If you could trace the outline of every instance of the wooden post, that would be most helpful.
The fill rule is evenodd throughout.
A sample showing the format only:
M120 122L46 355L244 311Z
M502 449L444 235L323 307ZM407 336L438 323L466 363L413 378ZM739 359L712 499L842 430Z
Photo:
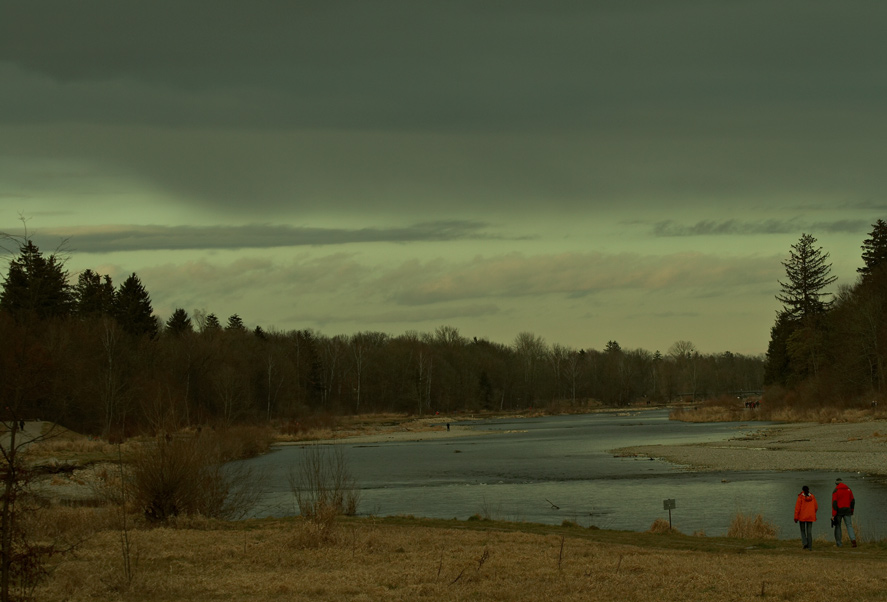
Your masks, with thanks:
M672 515L671 510L676 508L676 503L675 499L667 499L663 501L663 508L668 510L669 518L669 525L670 531L672 528Z

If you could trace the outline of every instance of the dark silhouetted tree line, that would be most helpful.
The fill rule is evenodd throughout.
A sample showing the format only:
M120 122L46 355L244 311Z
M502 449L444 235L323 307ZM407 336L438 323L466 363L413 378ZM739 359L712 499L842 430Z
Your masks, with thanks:
M593 402L619 406L643 401L658 402L688 395L697 398L762 388L764 358L728 353L703 356L690 342L677 342L666 355L622 348L613 340L601 351L552 345L531 333L519 333L511 346L462 335L455 327L441 326L432 333L408 332L397 337L375 331L328 337L309 330L279 331L247 328L236 313L224 325L215 314L178 308L162 323L153 313L150 296L135 273L117 287L110 278L86 269L73 284L58 254L43 255L30 240L22 240L17 255L11 259L0 296L0 394L3 403L24 417L50 419L82 432L112 437L129 433L169 431L192 425L272 422L283 424L317 413L400 412L420 415L438 412L511 410L552 405L584 407Z
M837 402L848 403L884 398L887 363L887 224L879 218L862 246L862 265L858 270L859 276L853 285L841 285L833 296L826 289L836 281L830 274L829 254L816 245L816 239L806 233L791 249L789 259L783 262L786 269L786 281L780 281L781 291L777 298L783 305L771 330L771 338L768 349L765 382L799 393L803 399L833 404Z

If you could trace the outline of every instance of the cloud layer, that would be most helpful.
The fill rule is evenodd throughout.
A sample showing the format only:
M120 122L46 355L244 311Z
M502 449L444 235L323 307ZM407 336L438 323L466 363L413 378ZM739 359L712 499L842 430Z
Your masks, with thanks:
M404 0L223 3L212 0L123 3L112 0L8 0L0 15L0 231L20 233L19 214L44 250L66 239L73 272L88 267L118 276L137 271L149 287L160 313L198 307L284 328L318 327L330 331L432 329L443 322L506 342L519 331L535 331L551 341L583 347L616 339L626 345L666 348L676 339L693 340L700 349L763 352L773 318L782 258L803 231L818 237L844 283L855 277L860 245L873 222L887 213L883 144L887 128L885 5L859 0L713 3L690 0L496 2L457 0L429 4Z
M148 226L133 225L72 227L42 229L36 240L66 239L70 241L70 251L81 253L109 253L125 251L164 250L227 250L376 243L408 243L438 241L491 240L503 237L488 231L489 224L475 221L423 222L402 228L372 228L350 229L317 228L262 224L235 226Z

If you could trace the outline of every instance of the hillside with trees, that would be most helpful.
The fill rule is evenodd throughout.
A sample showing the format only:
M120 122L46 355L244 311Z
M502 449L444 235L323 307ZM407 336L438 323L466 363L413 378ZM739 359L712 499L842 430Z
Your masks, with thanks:
M816 246L816 239L806 233L791 249L790 256L783 264L786 269L786 281L780 281L781 291L777 298L783 305L771 330L765 381L770 388L769 397L790 403L812 405L866 405L884 398L887 363L887 223L878 219L862 245L862 265L856 282L851 285L840 285L834 296L826 289L835 282L827 252Z
M449 325L430 333L408 332L396 336L368 331L330 337L311 330L278 331L247 327L236 313L223 322L211 312L178 308L163 322L153 313L150 294L134 272L117 286L110 277L87 269L73 278L59 254L44 254L28 239L16 240L18 252L10 261L0 294L0 336L6 342L0 349L0 398L14 417L49 419L81 432L107 437L174 430L195 425L268 424L285 427L312 415L393 412L423 415L444 412L508 411L536 407L583 408L595 403L616 406L687 398L698 399L762 388L765 358L729 353L703 355L688 341L677 341L665 354L621 347L616 341L608 341L602 350L569 348L523 331L509 345L464 335Z

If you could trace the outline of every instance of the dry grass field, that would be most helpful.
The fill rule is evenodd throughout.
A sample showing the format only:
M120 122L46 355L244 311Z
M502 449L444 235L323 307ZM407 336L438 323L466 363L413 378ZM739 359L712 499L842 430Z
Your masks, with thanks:
M712 538L671 533L635 533L587 529L573 525L555 526L485 521L437 521L408 518L342 519L326 527L295 518L230 523L201 520L180 521L172 527L131 529L131 582L124 578L121 538L108 509L70 510L61 518L69 528L83 522L94 529L74 555L52 558L51 574L34 593L36 601L109 600L143 601L416 600L639 600L795 600L807 602L843 600L875 600L887 598L887 545L866 541L858 548L836 548L821 537L811 552L802 551L798 542L767 539Z
M148 601L411 600L602 600L610 601L777 600L818 601L887 599L887 542L861 541L860 548L835 548L823 523L814 531L818 537L812 552L803 551L797 540L778 540L752 517L738 517L730 527L731 538L673 533L666 524L653 524L649 533L606 531L569 524L558 526L478 520L446 521L401 517L379 518L341 518L327 522L293 518L228 522L196 518L174 520L165 527L152 527L131 513L127 532L130 553L126 554L116 506L74 509L55 504L27 516L26 529L39 542L79 542L73 552L48 558L48 574L31 594L39 601ZM299 425L298 439L385 434L441 431L440 419L404 420L387 416L353 423ZM46 441L44 449L29 449L36 459L49 457L85 462L114 457L119 448L73 436ZM873 435L855 442L880 446L882 438ZM848 446L846 432L837 435ZM60 481L77 477L52 476Z

